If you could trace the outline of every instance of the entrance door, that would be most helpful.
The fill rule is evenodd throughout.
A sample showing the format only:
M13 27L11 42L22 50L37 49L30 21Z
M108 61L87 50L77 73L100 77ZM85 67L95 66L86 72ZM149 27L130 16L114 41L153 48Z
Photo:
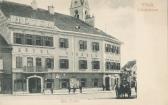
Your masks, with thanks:
M110 83L110 78L108 77L106 77L105 80L105 86L106 90L110 90L110 84L109 81Z
M41 79L39 78L30 78L29 81L29 92L32 93L41 93Z

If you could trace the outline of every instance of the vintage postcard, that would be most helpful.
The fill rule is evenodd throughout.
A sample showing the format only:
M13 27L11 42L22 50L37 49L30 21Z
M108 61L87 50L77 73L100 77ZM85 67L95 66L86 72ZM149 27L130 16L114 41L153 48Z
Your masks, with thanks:
M0 105L63 105L61 104L70 105L78 104L99 105L105 104L114 105L168 105L167 93L168 61L168 37L167 33L168 23L167 19L168 7L167 0L83 0L0 0Z

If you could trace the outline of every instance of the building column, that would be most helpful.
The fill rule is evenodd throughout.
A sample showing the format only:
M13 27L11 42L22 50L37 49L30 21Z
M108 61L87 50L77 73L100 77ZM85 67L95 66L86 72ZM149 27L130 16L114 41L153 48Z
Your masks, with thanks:
M40 80L41 78L41 93L43 93L44 85L43 78L41 76Z
M108 75L109 79L109 89L112 90L112 79L111 75Z
M29 82L28 84L29 80L27 77L26 82L26 88L28 94L29 92Z

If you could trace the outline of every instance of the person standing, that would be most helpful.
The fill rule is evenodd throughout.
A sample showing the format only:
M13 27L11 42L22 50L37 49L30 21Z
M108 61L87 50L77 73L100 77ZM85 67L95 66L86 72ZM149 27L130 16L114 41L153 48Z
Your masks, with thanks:
M104 83L102 86L104 92L105 88Z
M80 92L81 94L82 92L82 86L81 85L79 86Z
M118 84L116 84L115 89L116 93L116 97L119 97L119 88Z
M68 86L68 91L70 95L71 89L71 88L72 87Z
M75 95L76 89L75 84L73 87L73 92Z

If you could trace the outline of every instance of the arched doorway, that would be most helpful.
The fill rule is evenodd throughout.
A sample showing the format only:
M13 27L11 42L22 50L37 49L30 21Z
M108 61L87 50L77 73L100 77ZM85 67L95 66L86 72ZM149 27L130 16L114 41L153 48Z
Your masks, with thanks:
M41 93L41 79L39 78L34 77L36 78L30 78L29 81L29 92L32 93Z
M33 75L35 76L31 76L27 78L27 89L28 93L39 93L43 92L43 78L39 76Z
M110 90L110 77L105 77L105 86L106 90Z

